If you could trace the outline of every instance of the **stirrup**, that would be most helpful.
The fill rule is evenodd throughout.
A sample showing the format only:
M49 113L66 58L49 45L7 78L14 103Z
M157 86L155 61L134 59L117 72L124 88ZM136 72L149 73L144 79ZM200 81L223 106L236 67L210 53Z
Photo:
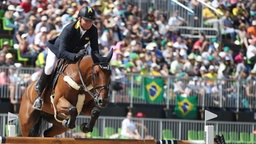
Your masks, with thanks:
M36 100L34 102L33 107L32 105L33 108L38 110L42 110L43 101L41 97L40 97L36 98Z

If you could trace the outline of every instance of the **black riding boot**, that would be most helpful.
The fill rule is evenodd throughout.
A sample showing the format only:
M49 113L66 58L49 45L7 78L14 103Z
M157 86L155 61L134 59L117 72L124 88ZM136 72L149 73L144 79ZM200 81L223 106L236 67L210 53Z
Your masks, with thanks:
M33 108L38 110L42 110L43 99L41 97L43 91L50 78L50 75L46 75L43 71L42 74L36 85L36 89L38 93L36 100L34 101Z

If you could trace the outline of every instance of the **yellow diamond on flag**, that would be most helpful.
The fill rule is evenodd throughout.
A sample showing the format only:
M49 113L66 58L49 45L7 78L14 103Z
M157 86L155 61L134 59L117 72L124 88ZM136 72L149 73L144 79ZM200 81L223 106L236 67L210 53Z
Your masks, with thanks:
M152 82L146 85L146 89L148 92L150 100L153 101L160 95L163 89L160 87L159 86L155 81L152 81Z
M192 109L194 105L195 104L191 103L188 99L183 99L182 101L178 102L178 106L180 110L181 111L183 116L187 115Z

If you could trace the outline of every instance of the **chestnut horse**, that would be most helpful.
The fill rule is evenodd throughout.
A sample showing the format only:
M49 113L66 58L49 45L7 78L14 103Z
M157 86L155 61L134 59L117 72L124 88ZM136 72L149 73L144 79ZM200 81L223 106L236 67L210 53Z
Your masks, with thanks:
M44 101L42 111L39 111L32 108L32 104L37 96L37 92L35 89L36 81L31 83L23 94L19 112L20 127L22 136L37 136L52 137L61 134L67 130L75 128L76 117L80 114L86 115L90 115L91 117L89 122L80 125L80 129L85 133L92 132L94 125L100 114L101 110L107 106L108 102L108 94L111 72L109 64L113 54L112 48L107 57L103 57L98 54L87 55L77 62L68 64L63 68L57 71L59 75L56 80L56 85L49 88L49 83L44 93ZM43 130L42 126L46 128L45 124L49 123L53 123L51 127Z

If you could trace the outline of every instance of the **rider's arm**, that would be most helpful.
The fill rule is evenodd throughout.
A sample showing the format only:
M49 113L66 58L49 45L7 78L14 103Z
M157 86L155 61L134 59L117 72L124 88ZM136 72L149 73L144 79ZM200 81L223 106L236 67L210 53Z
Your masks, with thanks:
M93 53L99 53L98 37L98 33L97 28L93 25L91 28L90 43L91 49Z

